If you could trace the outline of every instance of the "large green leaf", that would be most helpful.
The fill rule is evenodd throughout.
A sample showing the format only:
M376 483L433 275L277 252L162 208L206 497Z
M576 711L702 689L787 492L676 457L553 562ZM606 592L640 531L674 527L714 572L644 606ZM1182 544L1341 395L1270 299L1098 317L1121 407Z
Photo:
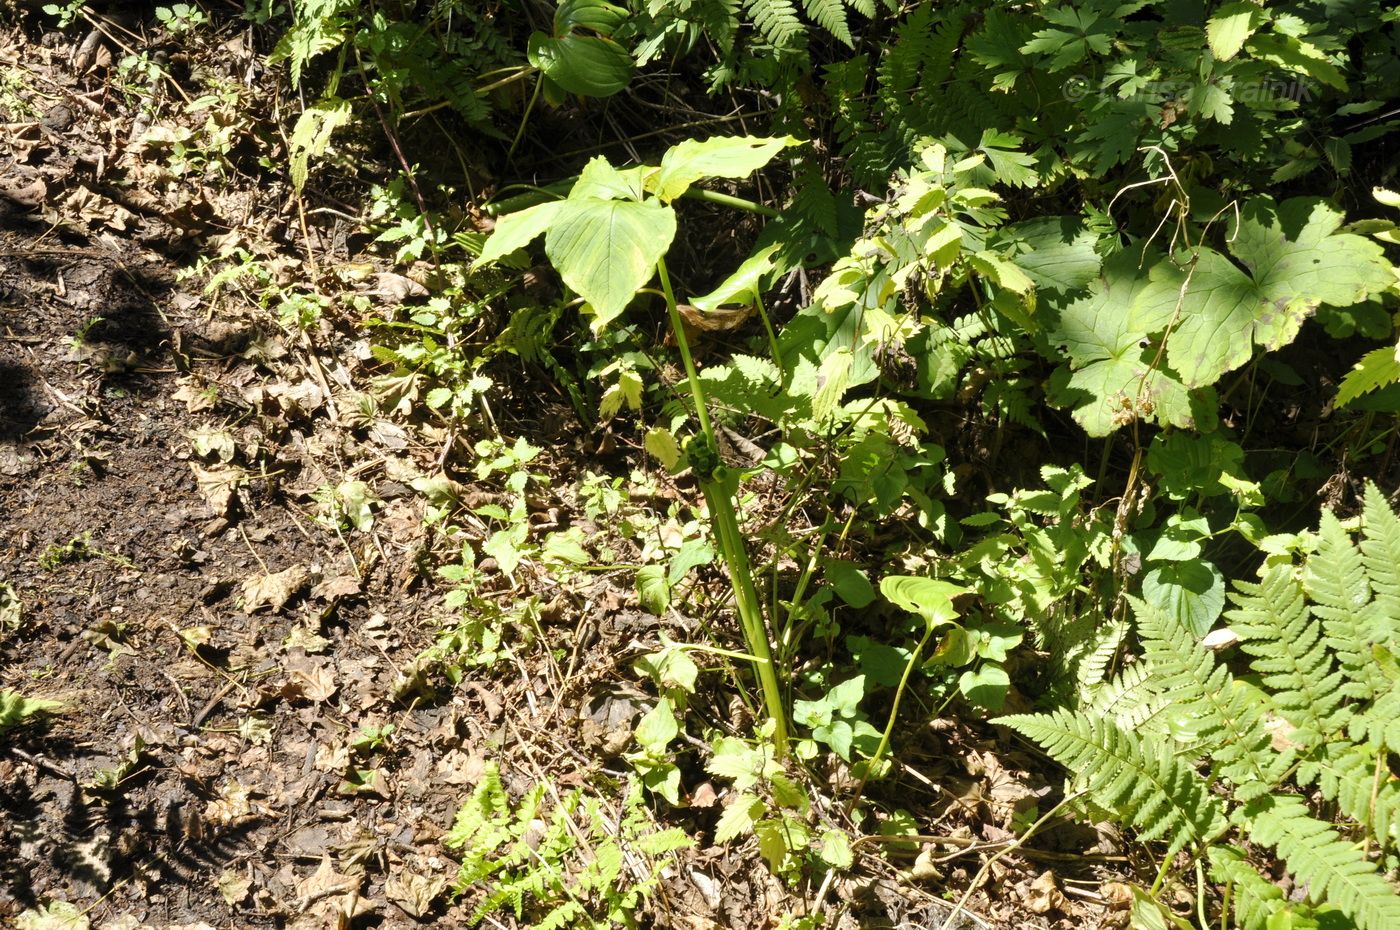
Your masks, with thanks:
M603 200L619 199L641 201L645 195L643 180L647 172L655 170L640 166L622 170L617 169L602 156L596 156L587 163L569 193L569 199L593 198Z
M1258 5L1248 0L1238 0L1225 4L1215 11L1208 22L1206 30L1208 43L1215 57L1223 62L1238 54L1245 42L1266 20L1268 14Z
M675 212L655 201L641 202L580 198L563 202L546 235L546 253L566 284L586 300L596 313L594 327L600 329L619 315L640 288L650 280L676 233Z
M1087 295L1071 302L1060 312L1058 322L1050 328L1050 338L1067 349L1071 374L1060 377L1060 394L1074 407L1073 416L1091 436L1103 436L1138 417L1185 427L1195 426L1196 414L1187 388L1163 368L1154 348L1144 344L1148 336L1167 327L1173 307L1141 300L1150 283L1142 269L1156 259L1155 253L1129 249L1112 257L1104 265L1099 279Z
M1356 234L1337 232L1343 214L1316 198L1295 198L1277 205L1261 197L1246 204L1228 248L1249 273L1209 247L1198 250L1193 267L1186 261L1156 263L1151 272L1151 284L1133 305L1140 314L1157 319L1177 319L1167 344L1167 362L1189 388L1212 384L1224 374L1248 362L1257 346L1271 351L1293 341L1305 319L1322 303L1348 307L1387 287L1393 277L1379 245Z
M886 576L880 582L880 592L895 606L920 616L932 627L951 623L961 614L953 604L953 598L967 592L967 588L950 582L921 576Z
M999 233L999 240L1016 242L1029 251L1015 255L1015 263L1029 275L1039 289L1070 291L1085 287L1095 279L1100 267L1100 259L1095 250L1097 236L1076 217L1052 216L1025 221L1005 227Z
M602 35L611 35L614 30L626 20L629 11L604 0L564 0L557 7L554 18L554 31L557 36L566 35L578 29L587 29Z
M528 61L565 92L591 97L607 97L625 88L634 71L634 64L630 55L624 47L608 38L571 33L560 37L553 37L537 32L530 35L527 51Z
M705 177L742 178L763 167L783 148L800 144L793 136L769 138L747 137L713 137L704 141L686 140L668 150L663 157L659 172L652 179L652 190L662 201L669 202L680 196L695 182Z

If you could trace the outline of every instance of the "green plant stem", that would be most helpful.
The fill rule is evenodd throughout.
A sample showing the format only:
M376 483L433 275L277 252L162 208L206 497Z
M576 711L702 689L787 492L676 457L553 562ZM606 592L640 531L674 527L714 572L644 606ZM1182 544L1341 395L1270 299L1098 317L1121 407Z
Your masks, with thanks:
M912 671L919 661L923 649L934 632L933 623L928 623L924 634L910 656L900 680L891 706L886 725L876 750L866 764L864 773L846 805L845 812L848 818L862 795L871 774L879 763L888 747L897 718L898 711Z
M507 166L511 163L513 156L521 141L531 113L540 95L544 80L544 76L540 74L529 101L523 114L517 131L506 156Z
M681 196L692 199L743 210L771 218L775 218L780 215L779 211L753 201L713 191L698 187L692 186Z
M726 481L712 474L700 474L697 469L697 476L709 509L711 521L733 586L737 611L761 687L765 709L775 726L773 738L776 758L783 759L787 751L787 728L785 711L770 648L769 638L752 575L752 570L735 510L732 492ZM664 260L659 260L657 267L674 335L681 355L702 433L710 449L717 449L718 445L707 408L706 397L688 343Z
M772 354L774 364L781 371L783 366L780 346L775 329L767 312L761 297L756 297L755 306L759 315L768 338L770 350Z
M493 217L525 209L543 202L565 196L577 180L577 175L542 187L529 187L526 192L485 206L483 210L487 215ZM692 186L683 194L684 198L703 201L742 210L771 218L779 216L779 211L757 202ZM532 96L530 107L534 104L537 94Z

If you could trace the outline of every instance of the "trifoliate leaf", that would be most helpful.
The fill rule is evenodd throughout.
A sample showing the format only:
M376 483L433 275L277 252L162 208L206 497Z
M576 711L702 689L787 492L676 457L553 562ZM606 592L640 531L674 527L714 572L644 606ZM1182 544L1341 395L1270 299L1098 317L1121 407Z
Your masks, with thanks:
M1034 157L1019 150L1025 139L1018 134L989 129L984 131L978 150L986 155L1000 182L1019 187L1033 187L1040 180L1035 168L1036 162Z

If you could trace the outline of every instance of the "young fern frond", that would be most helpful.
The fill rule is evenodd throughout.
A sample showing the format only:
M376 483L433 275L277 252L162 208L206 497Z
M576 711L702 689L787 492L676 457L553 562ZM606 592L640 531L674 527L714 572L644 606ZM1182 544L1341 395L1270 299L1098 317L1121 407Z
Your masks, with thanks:
M1254 840L1275 849L1300 886L1305 885L1313 899L1333 904L1354 921L1359 930L1391 930L1400 925L1400 898L1356 845L1345 840L1326 823L1311 817L1303 801L1295 796L1271 796L1257 798L1241 809L1239 819L1246 823Z
M820 26L849 48L854 47L854 40L847 22L844 0L803 0L803 4L809 16Z
M755 27L765 40L776 49L786 49L801 46L805 38L806 30L799 16L793 0L748 0L746 7Z
M1341 711L1343 674L1335 670L1322 637L1321 627L1307 610L1302 587L1289 566L1279 565L1271 568L1260 583L1239 582L1232 596L1238 608L1227 613L1232 629L1242 638L1244 651L1254 657L1251 665L1271 694L1277 710L1297 730L1291 740L1305 748L1315 745L1340 728L1346 715Z
M999 722L1035 741L1082 782L1095 802L1117 814L1124 822L1137 828L1142 841L1162 840L1168 844L1168 856L1190 845L1204 850L1227 826L1223 806L1208 790L1207 785L1161 741L1121 730L1107 720L1065 710L1043 715L1018 715L1000 718Z

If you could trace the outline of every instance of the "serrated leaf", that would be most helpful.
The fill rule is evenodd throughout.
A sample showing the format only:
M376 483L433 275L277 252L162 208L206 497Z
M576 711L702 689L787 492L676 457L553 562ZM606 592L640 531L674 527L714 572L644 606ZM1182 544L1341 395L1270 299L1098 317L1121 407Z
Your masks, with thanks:
M1336 400L1336 407L1343 407L1360 397L1383 387L1400 381L1400 347L1388 346L1368 352L1345 376L1339 388Z
M290 173L295 188L300 192L307 181L309 158L323 156L335 130L349 122L352 116L350 101L335 97L327 97L306 108L299 116L288 141L290 152Z
M546 233L546 253L567 285L587 301L595 313L594 328L600 330L618 316L635 295L654 275L658 261L663 257L675 236L676 226L674 211L654 201L638 202L586 198L562 202Z
M1099 272L1101 260L1095 250L1096 236L1076 217L1044 217L1003 227L1001 238L1021 243L1030 250L1015 257L1016 264L1028 274L1038 288L1068 291L1084 288L1092 283Z
M1141 299L1149 284L1143 269L1157 260L1155 254L1133 249L1116 254L1105 262L1100 278L1086 296L1073 301L1061 310L1057 323L1050 328L1050 337L1067 350L1072 371L1065 386L1066 400L1074 406L1073 416L1091 436L1104 436L1139 417L1182 426L1196 425L1190 395L1179 381L1156 364L1156 352L1144 345L1149 335L1166 328L1176 307L1161 302L1147 303Z
M1234 57L1243 47L1245 42L1265 21L1265 12L1256 4L1247 0L1227 3L1218 8L1208 21L1206 29L1208 43L1217 60L1226 61Z
M1024 143L1024 138L1018 134L989 129L984 132L977 150L986 155L1000 182L1019 187L1033 187L1040 179L1035 169L1036 161L1034 157L1019 150Z
M1294 198L1277 205L1262 197L1243 206L1239 226L1228 247L1248 273L1219 253L1205 247L1196 254L1194 271L1163 260L1152 267L1150 284L1133 304L1136 312L1157 319L1177 317L1167 348L1167 361L1188 388L1212 384L1224 374L1243 365L1252 357L1256 345L1270 351L1292 342L1305 319L1322 303L1348 307L1387 287L1393 275L1379 245L1355 234L1337 232L1342 214L1318 199Z
M666 470L672 470L681 457L681 450L673 432L663 427L652 427L647 432L644 438L644 449L659 461Z
M837 829L831 829L824 832L822 836L822 845L817 853L823 862L834 869L843 870L851 868L853 864L853 853L849 839L845 832Z
M717 845L726 843L735 838L752 832L755 821L765 813L765 804L759 799L747 794L740 794L735 797L722 814L716 826L714 840Z
M1305 74L1337 90L1347 91L1347 82L1341 73L1316 46L1294 36L1271 33L1254 35L1247 43L1250 53L1255 57L1293 71Z

